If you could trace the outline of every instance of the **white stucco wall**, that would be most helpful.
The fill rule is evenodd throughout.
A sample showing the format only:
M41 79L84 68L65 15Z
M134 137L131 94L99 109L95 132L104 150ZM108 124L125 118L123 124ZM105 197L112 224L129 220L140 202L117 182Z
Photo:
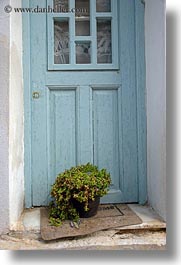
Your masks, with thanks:
M14 5L21 6L21 0L1 0L0 7L0 233L4 233L16 223L22 212L24 204L24 134L23 119L24 115L23 110L23 96L22 73L22 19L21 15L17 15L14 13L8 14L4 12L4 7L8 5Z
M148 197L149 203L157 212L160 216L166 219L166 60L165 37L165 0L146 0L145 13L145 23L146 69L147 104L147 153L148 157L147 164L148 192Z
M23 210L24 206L24 119L24 106L23 99L24 95L23 90L22 60L22 16L12 11L10 18L10 32L11 36L10 41L10 88L9 101L10 105L9 120L9 187L10 197L9 201L10 209L10 226L12 227L17 221ZM11 6L21 7L21 0L11 0L10 3Z
M9 152L8 148L9 134L9 48L10 24L9 15L5 14L1 7L0 10L0 233L7 232L9 225L9 180L8 178L9 174L9 165L8 158ZM1 5L4 6L8 4L10 0L1 0Z

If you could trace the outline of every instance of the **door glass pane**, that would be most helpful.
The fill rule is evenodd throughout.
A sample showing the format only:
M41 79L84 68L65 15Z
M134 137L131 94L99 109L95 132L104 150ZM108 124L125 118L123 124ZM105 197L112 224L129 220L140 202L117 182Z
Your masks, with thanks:
M62 10L64 12L68 11L69 5L69 0L56 0L52 1L54 2L54 9L58 11L58 10Z
M54 24L54 63L57 64L69 64L69 22L68 20L64 21L66 20L60 21L62 20L56 21L55 19Z
M76 36L90 36L90 0L75 0L76 15L75 22L75 26Z
M111 12L111 0L97 0L96 3L96 11L99 12Z
M90 0L75 0L76 16L77 17L86 17L90 15Z
M111 40L112 42L111 31L111 20L105 19L97 19L97 63L105 64L108 63L112 63L112 45Z
M76 63L79 64L90 64L91 62L91 42L76 42Z
M82 20L78 18L76 19L75 28L76 32L76 36L90 36L90 23L89 18L87 21L86 19Z

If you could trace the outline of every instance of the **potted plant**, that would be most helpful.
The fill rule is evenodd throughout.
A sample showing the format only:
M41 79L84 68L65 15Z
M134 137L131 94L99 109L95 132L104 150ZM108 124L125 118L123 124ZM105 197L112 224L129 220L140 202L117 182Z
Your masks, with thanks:
M92 216L96 214L99 203L101 197L107 194L111 181L110 174L104 169L99 170L98 167L88 163L89 164L77 166L65 171L57 176L55 182L52 186L51 193L52 200L50 204L50 216L49 218L51 225L60 226L64 220L71 220L77 223L81 216L85 218Z

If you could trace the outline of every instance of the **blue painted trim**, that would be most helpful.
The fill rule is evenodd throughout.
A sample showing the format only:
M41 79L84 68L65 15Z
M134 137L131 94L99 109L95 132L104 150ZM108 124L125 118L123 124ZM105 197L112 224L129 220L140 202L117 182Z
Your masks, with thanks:
M135 0L135 29L136 51L136 79L137 101L137 135L138 147L137 145L138 151L138 171L139 203L144 205L147 201L147 135L147 129L146 122L147 124L146 111L146 87L145 54L145 36L144 17L145 11L144 4L139 0Z
M122 144L123 152L122 157L124 172L123 190L125 191L124 198L124 202L138 202L138 182L137 169L138 165L137 160L138 153L137 152L137 124L136 89L136 73L135 38L135 20L134 16L135 12L134 5L135 0L119 0L119 15L120 19L119 23L120 41L120 68L122 84L122 98L121 102L122 124Z
M22 17L23 23L22 22L23 32L23 72L24 94L24 167L25 189L25 208L28 208L32 206L32 191L31 170L31 88L30 84L31 80L30 71L30 15L27 13L23 13ZM29 0L27 0L26 3L22 0L22 7L29 7Z

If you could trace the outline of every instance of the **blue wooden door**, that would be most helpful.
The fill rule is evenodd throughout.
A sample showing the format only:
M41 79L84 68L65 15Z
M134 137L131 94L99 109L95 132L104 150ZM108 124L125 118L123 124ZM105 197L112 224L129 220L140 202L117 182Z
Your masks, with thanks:
M136 66L136 42L135 35L136 22L135 17L137 5L133 0L63 0L30 0L30 7L36 11L38 6L40 12L31 12L25 20L25 32L29 27L30 92L25 91L25 96L29 95L31 99L28 115L30 119L31 129L29 152L30 163L26 172L26 207L32 206L46 205L49 200L50 188L55 179L57 174L75 165L90 162L96 164L100 168L105 168L111 173L112 181L109 194L103 198L101 202L139 202L139 182L138 133L138 112ZM140 23L143 23L143 8L138 7ZM46 7L49 13L44 12ZM50 12L53 7L55 12Z

